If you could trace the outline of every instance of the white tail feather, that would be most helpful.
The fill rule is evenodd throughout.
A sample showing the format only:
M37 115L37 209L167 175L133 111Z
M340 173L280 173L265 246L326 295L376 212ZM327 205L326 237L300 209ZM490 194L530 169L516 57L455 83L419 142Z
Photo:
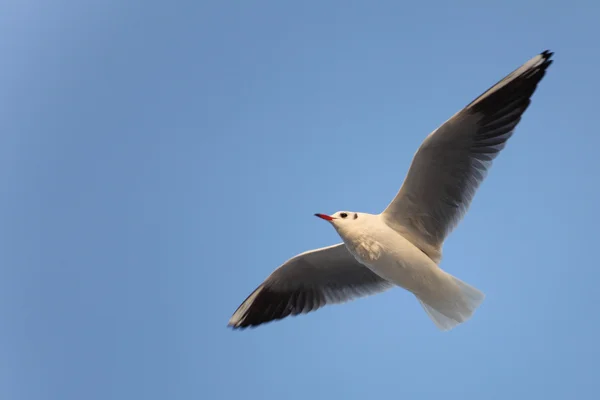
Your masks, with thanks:
M428 315L439 329L445 331L449 330L466 321L471 318L476 309L480 306L486 296L483 293L474 287L467 284L459 279L447 274L455 285L454 290L449 290L450 295L438 299L427 303L422 299L418 297L417 298L425 310Z

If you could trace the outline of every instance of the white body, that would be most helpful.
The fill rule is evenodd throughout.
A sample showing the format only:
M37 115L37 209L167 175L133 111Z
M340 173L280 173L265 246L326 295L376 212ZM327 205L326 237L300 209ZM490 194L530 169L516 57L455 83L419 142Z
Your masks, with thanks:
M345 245L356 260L384 279L413 293L420 301L430 316L440 329L447 330L470 318L474 311L484 299L484 294L442 270L433 260L394 229L387 225L381 215L360 213L358 218L350 223L335 219L332 223Z
M333 224L344 243L353 256L361 263L383 278L418 295L427 293L431 283L443 279L440 268L424 253L401 235L386 224L379 215L374 215L361 213L359 218L351 225Z

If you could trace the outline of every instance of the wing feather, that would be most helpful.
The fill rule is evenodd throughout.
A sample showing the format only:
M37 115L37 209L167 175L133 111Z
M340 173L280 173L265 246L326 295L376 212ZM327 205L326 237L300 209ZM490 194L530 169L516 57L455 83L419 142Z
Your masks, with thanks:
M552 62L551 57L553 53L545 51L527 62L493 86L456 114L428 136L415 154L405 181L394 199L382 213L385 222L410 240L437 262L441 257L441 245L447 236L461 220L468 209L477 189L486 176L493 161L505 146L530 103L530 99Z
M303 253L287 261L277 269L260 285L256 288L238 308L229 321L229 326L236 328L243 328L260 325L271 321L285 318L291 315L305 314L319 309L328 304L342 303L361 297L385 291L394 285L377 275L357 261L346 248L343 243Z

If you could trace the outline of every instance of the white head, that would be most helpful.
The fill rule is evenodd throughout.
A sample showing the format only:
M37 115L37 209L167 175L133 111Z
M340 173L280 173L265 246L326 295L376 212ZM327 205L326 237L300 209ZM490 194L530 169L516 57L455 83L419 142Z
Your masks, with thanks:
M358 219L359 215L359 213L352 212L348 211L338 211L332 215L320 214L318 213L314 215L325 220L334 223L338 223L342 221L334 221L339 219L340 220L345 221L354 220Z
M360 213L348 211L339 211L331 215L321 214L314 214L318 217L327 221L331 223L338 232L342 231L346 231L348 229L356 228L361 225L365 223L367 219L371 216L370 214Z

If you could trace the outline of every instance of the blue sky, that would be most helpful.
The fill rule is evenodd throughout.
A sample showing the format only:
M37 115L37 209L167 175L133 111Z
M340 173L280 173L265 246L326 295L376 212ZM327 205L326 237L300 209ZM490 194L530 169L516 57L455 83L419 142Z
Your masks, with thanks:
M89 2L32 0L0 4L0 127L0 399L342 399L391 398L426 399L596 399L600 327L596 296L600 270L596 258L599 192L598 113L600 15L596 2L511 1L355 2L199 2L117 1ZM226 329L227 321L240 302L278 265L298 252L339 242L335 231L311 214L346 209L377 213L385 207L401 185L413 155L427 134L507 73L546 48L555 51L555 60L516 132L478 192L469 213L445 244L442 268L486 292L486 300L471 321L448 333L439 332L412 296L400 289L242 332Z

